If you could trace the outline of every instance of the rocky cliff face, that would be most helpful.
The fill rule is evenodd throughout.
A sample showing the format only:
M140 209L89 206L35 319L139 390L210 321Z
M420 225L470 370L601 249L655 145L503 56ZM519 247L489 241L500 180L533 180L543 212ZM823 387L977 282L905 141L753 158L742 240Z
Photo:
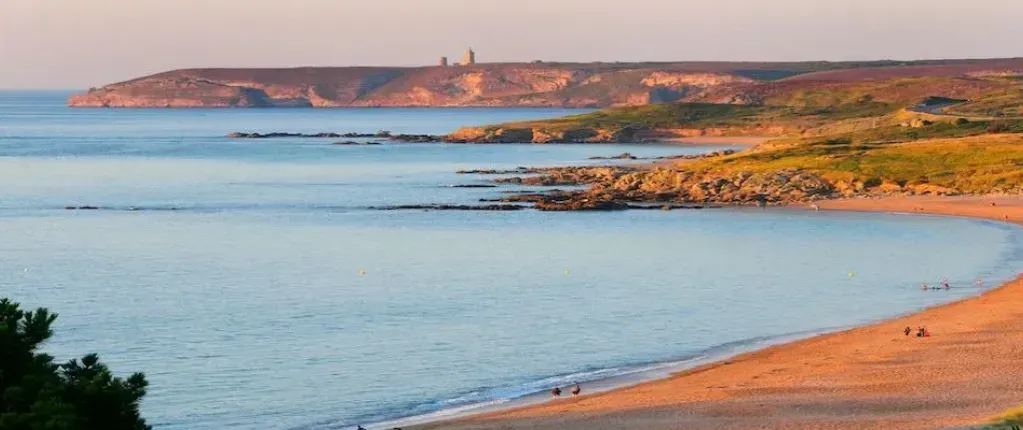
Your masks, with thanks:
M771 94L788 86L812 86L828 82L844 82L903 76L963 76L970 74L1023 70L1023 59L994 59L990 60L943 60L910 62L794 63L736 63L714 62L664 63L534 63L480 64L464 67L391 68L387 67L326 67L279 69L193 69L170 71L97 88L69 98L68 105L86 107L278 107L285 106L330 107L367 106L396 107L474 106L487 107L604 107L638 105L676 101L745 104L769 103Z
M465 67L379 68L230 69L196 69L172 71L96 88L69 98L68 105L76 107L424 107L468 106L491 107L600 107L634 105L692 99L721 86L741 86L755 82L728 70L709 72L698 68L667 65L590 64L574 65L514 64L495 64Z

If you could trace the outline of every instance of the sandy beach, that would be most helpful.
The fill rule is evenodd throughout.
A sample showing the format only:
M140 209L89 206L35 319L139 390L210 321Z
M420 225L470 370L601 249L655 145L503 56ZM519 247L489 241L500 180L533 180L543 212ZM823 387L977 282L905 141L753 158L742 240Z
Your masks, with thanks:
M988 417L1023 403L1023 304L1023 277L975 297L870 325L771 347L683 372L671 377L609 392L417 427L421 429L816 429L940 429L982 424ZM1023 221L1023 198L981 198L903 197L898 198L840 200L819 204L822 210L906 212L963 216L1015 222ZM904 328L928 327L931 337L905 336Z

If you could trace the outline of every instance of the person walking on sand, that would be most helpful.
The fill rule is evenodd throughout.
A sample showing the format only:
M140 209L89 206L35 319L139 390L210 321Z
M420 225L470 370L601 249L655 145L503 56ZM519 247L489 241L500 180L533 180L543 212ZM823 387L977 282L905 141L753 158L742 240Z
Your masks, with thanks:
M580 385L576 384L572 389L571 391L572 395L576 396L580 394L581 393L581 389Z
M556 388L552 389L551 393L553 397L559 397L562 393L561 389L558 387L554 387Z
M910 335L912 331L911 327L907 326L904 330L905 336L909 336Z

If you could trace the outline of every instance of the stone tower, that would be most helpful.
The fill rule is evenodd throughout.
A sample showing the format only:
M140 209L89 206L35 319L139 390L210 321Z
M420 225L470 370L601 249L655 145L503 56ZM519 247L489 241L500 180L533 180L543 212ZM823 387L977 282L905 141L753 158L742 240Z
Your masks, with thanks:
M471 48L467 49L465 53L463 58L462 65L470 65L475 64L475 53Z
M448 58L443 56L439 58L439 66L443 67L447 67L448 65Z

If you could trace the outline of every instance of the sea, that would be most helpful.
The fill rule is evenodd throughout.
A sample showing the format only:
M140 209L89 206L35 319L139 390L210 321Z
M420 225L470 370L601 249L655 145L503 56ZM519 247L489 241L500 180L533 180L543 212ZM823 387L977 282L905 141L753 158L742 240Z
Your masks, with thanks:
M0 294L29 308L44 307L59 313L54 335L43 349L62 361L95 352L120 375L144 371L151 385L140 409L156 430L317 430L388 426L404 417L437 418L508 405L558 386L609 387L608 380L630 384L656 373L766 344L854 326L975 295L1014 276L1023 266L1021 230L1003 223L936 216L818 212L797 209L720 209L579 213L377 210L377 206L439 203L470 204L527 187L459 188L454 185L490 184L490 176L455 173L459 170L616 163L589 158L627 153L646 157L699 153L731 146L632 144L580 145L473 145L389 143L353 146L332 145L333 139L228 139L233 131L446 133L463 126L578 114L586 111L555 109L68 109L66 92L0 92ZM946 280L950 290L921 291L920 285Z

